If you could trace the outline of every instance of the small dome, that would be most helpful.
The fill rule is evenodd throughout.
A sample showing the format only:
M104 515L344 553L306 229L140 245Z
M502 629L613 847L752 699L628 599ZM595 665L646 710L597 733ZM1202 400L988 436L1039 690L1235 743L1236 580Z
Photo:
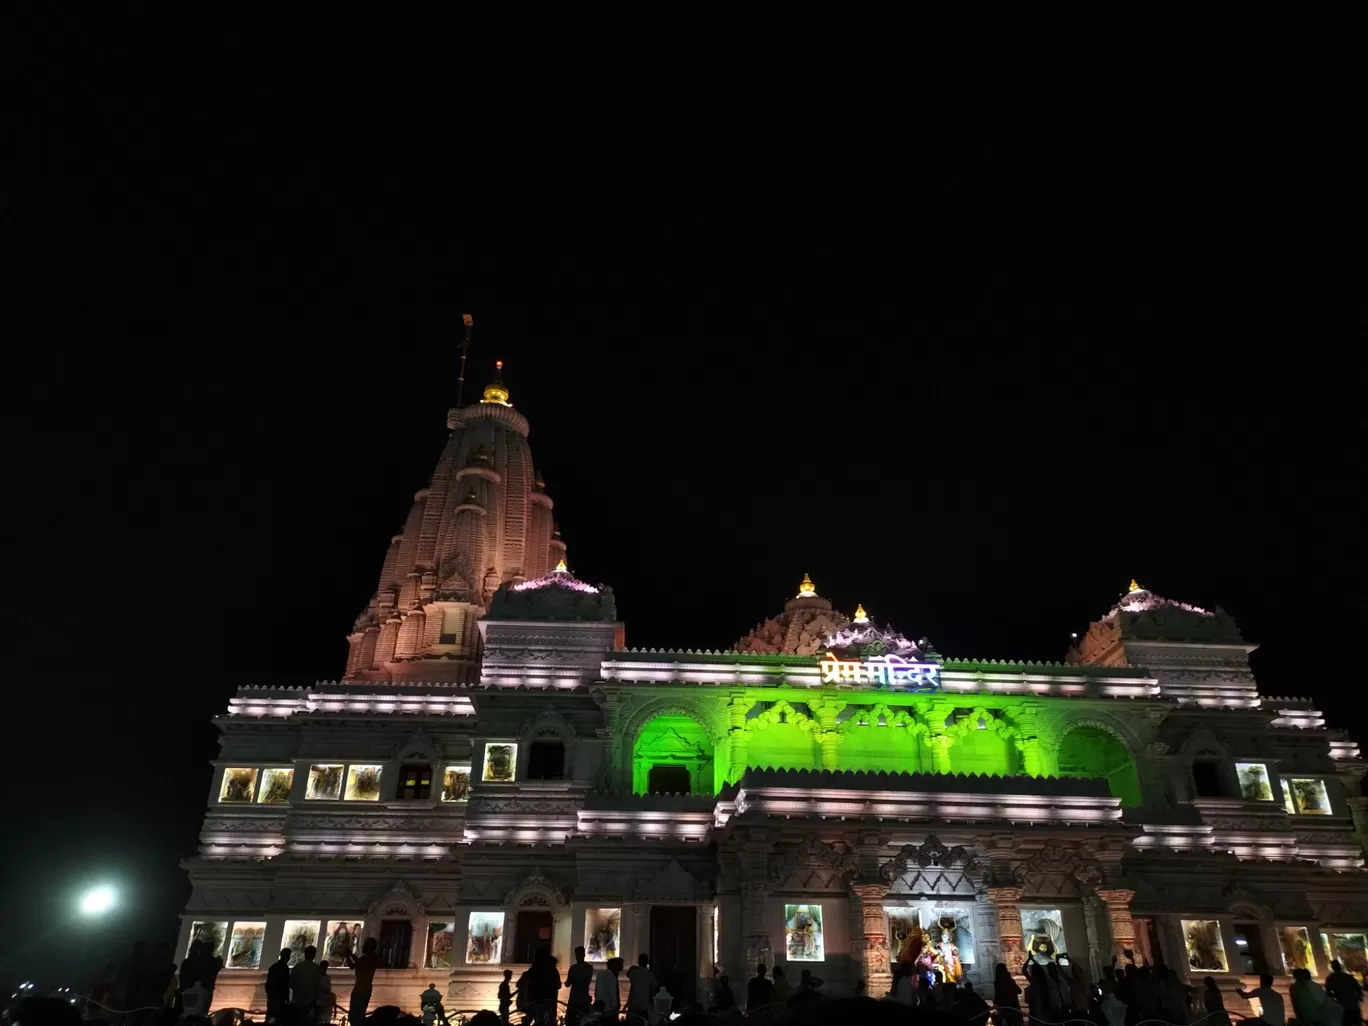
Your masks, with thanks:
M509 401L509 391L501 380L502 362L500 359L496 364L496 377L484 388L482 403L497 403L507 406L512 405Z

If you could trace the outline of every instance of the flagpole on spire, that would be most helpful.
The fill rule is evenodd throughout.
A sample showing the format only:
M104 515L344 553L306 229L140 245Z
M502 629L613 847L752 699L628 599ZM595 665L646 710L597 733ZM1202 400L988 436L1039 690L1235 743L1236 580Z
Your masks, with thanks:
M460 346L460 362L456 403L456 408L460 409L463 404L463 393L466 365L473 327L473 316L465 312L462 316L464 327L464 336Z

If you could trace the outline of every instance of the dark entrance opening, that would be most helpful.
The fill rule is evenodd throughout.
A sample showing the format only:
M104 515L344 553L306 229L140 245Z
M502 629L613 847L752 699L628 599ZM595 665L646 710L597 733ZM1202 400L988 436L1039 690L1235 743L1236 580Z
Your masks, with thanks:
M530 963L538 949L544 947L550 949L552 945L553 915L550 911L538 910L523 910L517 912L514 933L514 961L518 963Z
M378 939L378 958L382 967L392 969L408 969L412 935L412 925L410 920L386 919L381 922L380 935Z
M1258 924L1237 922L1233 929L1237 961L1241 971L1246 975L1259 975L1270 972L1263 948Z
M684 765L656 764L651 766L648 775L648 794L670 793L689 794L691 790L691 785L689 769Z
M696 1000L698 966L697 949L697 909L692 906L653 906L650 915L650 949L651 969L658 982L686 1007Z

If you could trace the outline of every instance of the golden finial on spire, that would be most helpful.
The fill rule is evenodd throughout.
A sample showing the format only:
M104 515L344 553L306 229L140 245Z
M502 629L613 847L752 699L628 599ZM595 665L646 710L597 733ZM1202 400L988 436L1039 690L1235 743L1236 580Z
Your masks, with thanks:
M799 588L798 597L803 598L816 596L815 586L812 582L809 575L805 573Z
M1132 578L1129 585L1128 592L1133 592L1139 590L1143 590L1134 578Z
M862 604L857 604L857 608L852 622L859 624L864 624L869 622L868 616Z
M501 379L503 362L499 359L496 363L496 375L494 380L484 389L482 403L497 403L509 406L509 392Z
M558 561L554 571L563 573L568 572L568 568L565 559L563 558Z

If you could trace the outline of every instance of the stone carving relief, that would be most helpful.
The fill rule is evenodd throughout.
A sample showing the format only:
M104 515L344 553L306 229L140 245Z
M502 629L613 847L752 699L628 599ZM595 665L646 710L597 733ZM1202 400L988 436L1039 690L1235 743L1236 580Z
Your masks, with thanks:
M637 878L634 896L640 900L694 900L707 897L706 888L674 858L654 876Z
M503 904L510 909L516 909L522 907L545 907L557 910L567 907L568 903L562 891L537 867L516 886L505 895Z
M1082 893L1100 885L1104 878L1101 867L1090 853L1082 849L1070 849L1057 842L1053 842L1014 868L1014 876L1018 883L1040 895L1059 896Z
M425 907L404 881L400 880L370 905L367 913L369 917L398 916L405 916L416 919L425 915Z
M440 748L426 732L419 731L395 748L392 756L393 760L401 763L412 762L422 762L434 767L443 761Z
M843 842L828 843L812 837L781 851L771 854L769 861L769 879L778 889L805 890L817 885L826 890L844 889L847 880L854 875L857 869L854 858Z

